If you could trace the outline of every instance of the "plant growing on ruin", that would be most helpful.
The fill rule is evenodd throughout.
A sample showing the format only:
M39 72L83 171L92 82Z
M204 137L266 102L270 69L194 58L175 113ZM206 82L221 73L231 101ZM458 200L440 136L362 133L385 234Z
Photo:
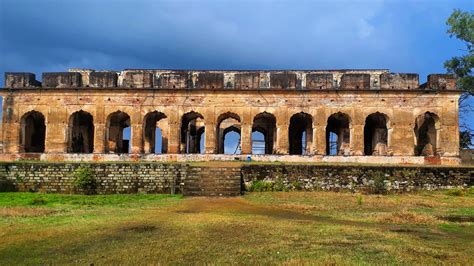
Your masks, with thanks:
M374 176L372 189L372 193L377 194L386 194L387 192L387 187L385 183L385 177L384 173L381 172L377 172L373 174Z
M75 169L74 174L74 179L73 184L77 191L81 192L85 194L95 194L97 186L97 182L95 178L93 170L90 167L82 165Z
M249 191L254 192L259 192L272 191L273 189L273 183L271 182L260 180L255 180L250 184Z

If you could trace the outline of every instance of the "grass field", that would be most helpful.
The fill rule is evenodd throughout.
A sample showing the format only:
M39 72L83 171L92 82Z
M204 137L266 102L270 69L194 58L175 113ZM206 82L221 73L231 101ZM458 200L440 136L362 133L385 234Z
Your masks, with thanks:
M277 192L251 193L239 198L186 198L168 195L124 195L90 196L23 193L0 193L0 265L27 264L121 264L154 263L173 264L206 263L225 264L229 263L250 264L263 263L306 264L463 264L474 264L474 189L463 191L423 192L414 194L392 195L366 195L346 193L316 192Z

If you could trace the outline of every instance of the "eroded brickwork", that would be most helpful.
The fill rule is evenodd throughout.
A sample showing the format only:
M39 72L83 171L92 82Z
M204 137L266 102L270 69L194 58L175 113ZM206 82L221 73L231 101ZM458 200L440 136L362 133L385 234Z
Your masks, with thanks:
M218 155L224 152L223 143L226 134L233 131L240 135L241 158L251 155L256 142L252 137L252 132L259 132L265 137L261 142L263 152L269 157L252 156L258 160L368 162L376 161L382 163L459 164L458 92L453 75L442 74L430 75L426 84L419 84L418 74L391 73L385 70L285 71L187 71L153 70L98 71L83 69L73 69L68 72L44 73L41 85L31 73L6 73L5 88L1 92L3 99L3 116L1 133L3 145L2 160L14 160L23 158L54 160L136 160L161 157L171 160L181 160L183 154L197 153L196 160L232 159L235 155ZM123 139L123 130L129 127L132 135L129 142ZM157 138L161 143L161 150L154 149Z

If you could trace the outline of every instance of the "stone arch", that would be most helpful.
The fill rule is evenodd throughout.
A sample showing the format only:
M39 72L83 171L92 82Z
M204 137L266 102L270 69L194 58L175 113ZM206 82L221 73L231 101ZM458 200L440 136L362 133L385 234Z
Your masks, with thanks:
M351 138L350 134L351 128L351 119L349 115L341 112L333 113L327 120L326 133L326 155L350 155L350 146Z
M130 116L126 113L121 111L117 111L112 113L107 117L106 124L106 138L105 149L106 153L129 153L130 149L130 140L124 140L124 130L131 126Z
M34 110L24 114L21 119L20 136L20 151L28 153L41 153L45 151L45 142L46 130L45 119L44 115L40 112Z
M437 114L430 112L426 112L416 117L414 130L415 136L415 156L434 156L439 155L438 151L440 148L440 122L439 116Z
M365 121L364 130L364 155L374 155L383 156L388 154L389 140L389 130L390 128L389 123L389 119L387 115L379 112L375 112L367 116Z
M274 115L267 112L263 112L256 115L253 120L252 129L252 153L254 153L254 149L260 149L259 145L263 145L264 154L273 154L273 148L275 143L276 135L276 119ZM254 140L253 133L256 132L260 132L264 138L263 143L258 143Z
M68 153L92 153L94 146L94 131L93 116L89 113L85 111L82 110L74 112L69 118L68 135Z
M308 154L311 146L312 140L312 128L313 120L311 115L303 112L295 114L290 118L290 122L288 131L289 149L289 155L303 155Z
M228 133L233 132L238 133L239 137L237 146L235 150L236 152L239 150L241 138L240 139L241 133L241 127L240 123L241 121L240 116L234 113L230 112L226 112L218 116L216 129L217 145L218 148L217 151L220 155L225 153L225 147L226 137Z
M187 113L182 116L181 125L181 152L189 154L192 153L202 153L205 151L201 147L202 143L202 137L204 136L205 128L204 118L201 114L193 111Z
M168 125L167 116L163 113L155 110L146 114L144 118L143 125L143 134L144 138L143 149L145 153L167 153L168 149ZM156 146L157 140L160 142L158 146L162 146L159 151ZM161 136L160 139L157 139L157 132L161 132Z

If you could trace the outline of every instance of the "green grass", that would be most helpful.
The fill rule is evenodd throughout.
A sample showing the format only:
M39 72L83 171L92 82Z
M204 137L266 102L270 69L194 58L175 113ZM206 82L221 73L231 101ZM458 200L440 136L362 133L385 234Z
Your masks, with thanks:
M93 196L25 193L0 193L0 265L35 264L189 264L355 264L472 264L474 245L474 194L467 191L460 193L426 192L395 195L366 195L351 193L313 192L273 192L251 193L239 198L184 198L178 195L97 195ZM466 220L457 221L459 217Z
M163 204L179 200L183 196L179 195L153 194L131 194L99 195L93 195L89 196L79 195L49 194L33 193L26 193L9 192L0 194L0 207L19 206L29 206L40 205L50 207L61 206L65 207L80 206L86 205L91 206L125 207L137 206L138 205L150 203L157 204Z

